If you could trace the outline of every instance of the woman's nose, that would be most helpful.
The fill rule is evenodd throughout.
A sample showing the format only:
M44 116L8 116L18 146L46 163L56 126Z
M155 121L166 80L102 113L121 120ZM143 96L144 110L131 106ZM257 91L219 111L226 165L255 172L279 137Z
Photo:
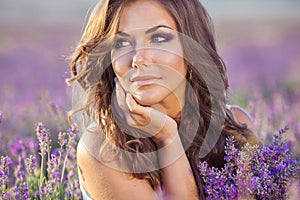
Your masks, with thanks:
M149 50L144 47L136 49L135 48L134 54L132 60L132 67L137 68L143 65L147 66L148 65L150 64L151 60L151 56Z

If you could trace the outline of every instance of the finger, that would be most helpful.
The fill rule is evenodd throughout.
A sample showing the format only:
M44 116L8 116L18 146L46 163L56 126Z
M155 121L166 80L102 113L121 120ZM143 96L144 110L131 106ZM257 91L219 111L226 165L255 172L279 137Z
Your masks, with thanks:
M127 113L125 114L126 118L125 116L126 120L126 121L129 126L137 128L138 126L135 119L129 114Z
M134 114L141 115L145 117L149 117L150 109L150 107L143 106L137 103L136 101L130 93L127 93L126 96L126 105L131 113Z
M138 104L130 93L127 93L126 96L126 104L128 108L128 112L130 116L129 115L130 120L132 120L136 123L132 123L130 124L135 124L135 126L141 126L148 125L151 121L149 113L149 107L145 107Z
M149 107L145 107L138 104L134 99L131 94L126 94L126 103L130 112L130 118L128 118L128 122L132 125L134 124L136 127L142 129L147 132L152 136L161 131L164 126L166 121L167 115L155 109Z
M131 94L129 93L127 93L126 96L126 103L129 110L131 112L135 113L137 110L137 106L138 106L136 102L133 98Z

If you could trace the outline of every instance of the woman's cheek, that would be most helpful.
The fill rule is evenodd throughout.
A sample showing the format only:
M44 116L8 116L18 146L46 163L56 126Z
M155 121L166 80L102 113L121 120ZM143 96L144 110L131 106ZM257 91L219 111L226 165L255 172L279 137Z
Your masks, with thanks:
M113 60L112 63L113 69L115 73L118 77L118 78L122 78L123 77L129 72L131 67L130 66L130 60L124 56Z
M158 64L167 68L168 68L168 70L182 74L185 78L186 69L186 65L183 58L180 54L176 54L172 52L166 52L161 51L160 54L155 55L156 61Z

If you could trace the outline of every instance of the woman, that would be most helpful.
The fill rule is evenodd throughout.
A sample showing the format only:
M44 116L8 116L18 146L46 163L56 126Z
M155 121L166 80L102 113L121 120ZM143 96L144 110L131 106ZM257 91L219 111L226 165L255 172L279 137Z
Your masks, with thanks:
M213 166L222 167L224 163L224 146L226 136L233 135L237 141L236 146L240 147L247 142L251 144L260 143L252 132L252 120L246 112L235 106L227 106L227 97L228 83L225 65L217 54L209 16L198 0L165 1L161 0L107 0L98 2L90 17L78 47L74 53L71 62L73 76L69 81L77 81L84 89L86 103L82 109L92 122L83 135L78 146L78 162L80 181L85 198L106 199L204 199L205 195L197 166L200 161L206 161Z

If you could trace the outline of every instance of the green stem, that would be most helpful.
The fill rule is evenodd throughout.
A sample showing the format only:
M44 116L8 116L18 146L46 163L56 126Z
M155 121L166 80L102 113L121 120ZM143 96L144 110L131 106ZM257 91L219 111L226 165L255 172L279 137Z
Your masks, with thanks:
M6 185L2 183L1 184L1 193L0 194L3 195L4 194L6 189Z
M39 184L39 191L43 183L44 173L45 158L44 154L43 156L42 154L41 167L40 175Z
M47 149L48 161L50 161L50 146L48 144Z
M64 175L66 163L69 151L67 149L66 153L66 157L65 155L62 171L60 183L62 183Z

